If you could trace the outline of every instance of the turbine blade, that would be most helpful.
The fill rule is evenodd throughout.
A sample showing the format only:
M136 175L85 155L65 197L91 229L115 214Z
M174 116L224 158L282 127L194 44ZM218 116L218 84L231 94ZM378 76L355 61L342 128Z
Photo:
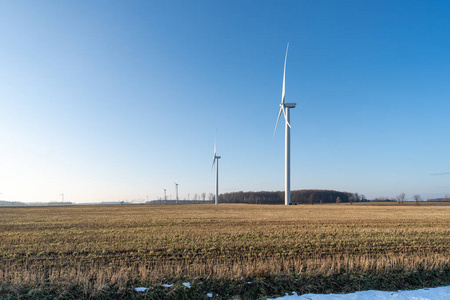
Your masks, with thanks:
M286 120L286 124L291 128L291 127L290 123Z
M283 109L284 117L287 125L291 128L291 126L287 119L286 110Z
M282 95L281 103L284 104L285 98L285 77L286 65L288 50L289 44L288 42L287 46L285 58L284 67L283 78Z
M277 120L274 132L274 137L276 132L277 127L281 114L283 110L283 108L281 105Z
M213 163L212 162L211 172L213 170L215 163L216 160L216 156L214 156Z
M214 145L214 149L213 162L212 167L213 169L214 165L216 158L216 136L215 139Z
M283 112L286 124L290 127L292 126L290 124L287 120L286 111L283 109Z
M286 111L287 110L283 109L284 116L284 120L285 120L289 127L291 127L291 123L290 125L288 121L287 120Z

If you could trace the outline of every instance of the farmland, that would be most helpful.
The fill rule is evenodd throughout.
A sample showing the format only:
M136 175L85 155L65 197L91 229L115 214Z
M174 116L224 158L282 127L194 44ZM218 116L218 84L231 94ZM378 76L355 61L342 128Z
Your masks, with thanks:
M346 292L362 289L401 289L450 284L450 206L407 205L403 206L327 205L274 206L264 205L150 205L39 207L16 207L0 208L0 298L43 297L54 295L63 298L107 298L113 295L123 298L169 299L186 297L206 299L206 292L213 292L217 298L229 298L238 295L248 298L278 295L288 291L309 292ZM136 294L132 288L137 286L146 286L152 288L144 294ZM192 282L192 289L188 289L177 283ZM175 284L169 288L160 287L163 284Z

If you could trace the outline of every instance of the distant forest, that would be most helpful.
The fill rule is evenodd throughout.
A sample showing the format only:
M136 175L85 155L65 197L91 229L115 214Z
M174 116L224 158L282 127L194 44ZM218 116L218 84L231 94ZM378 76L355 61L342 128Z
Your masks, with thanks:
M291 202L293 205L300 204L309 204L332 203L359 202L367 201L364 195L360 195L357 193L352 193L329 190L296 190L291 192ZM284 192L272 192L268 191L252 192L244 192L235 192L219 194L219 203L237 203L260 204L284 204Z
M24 203L15 201L8 201L0 200L0 205L11 206L20 206L18 205L22 206L27 204Z

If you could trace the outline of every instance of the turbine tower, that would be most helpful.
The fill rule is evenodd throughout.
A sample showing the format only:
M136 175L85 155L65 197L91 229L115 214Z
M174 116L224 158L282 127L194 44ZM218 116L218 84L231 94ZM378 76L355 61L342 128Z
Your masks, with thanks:
M275 136L277 125L279 121L281 114L283 113L285 120L285 205L291 205L290 184L290 127L291 129L290 120L290 109L295 107L297 103L285 103L285 77L287 56L289 43L287 45L284 67L283 77L282 94L280 106L280 110L278 116L275 128L274 135Z
M164 189L164 190L164 200L167 205L166 189Z
M216 142L215 140L214 149L214 154L212 168L213 168L216 163L216 168L215 187L215 205L218 205L219 201L218 184L218 168L219 160L221 157L216 155ZM216 162L217 160L217 165Z
M179 184L175 182L174 182L176 190L176 203L178 203L178 186Z

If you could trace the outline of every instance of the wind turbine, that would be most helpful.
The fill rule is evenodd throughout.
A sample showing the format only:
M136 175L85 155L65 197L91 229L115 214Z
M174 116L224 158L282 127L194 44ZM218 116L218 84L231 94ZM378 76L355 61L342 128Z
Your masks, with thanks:
M215 205L218 205L219 201L218 203L219 196L218 189L218 169L219 159L222 157L216 155L216 142L215 140L214 149L214 154L212 168L213 168L217 160L216 168L215 193Z
M164 189L164 190L164 200L167 205L166 189Z
M174 182L176 190L176 203L178 203L178 186L179 184L175 182Z
M288 42L287 46L284 67L283 77L282 94L280 106L280 110L278 116L274 132L274 136L275 136L277 125L279 121L281 114L283 113L285 120L285 205L291 205L290 184L290 127L291 129L290 120L290 109L295 107L297 103L285 103L285 77L287 56L289 44Z

